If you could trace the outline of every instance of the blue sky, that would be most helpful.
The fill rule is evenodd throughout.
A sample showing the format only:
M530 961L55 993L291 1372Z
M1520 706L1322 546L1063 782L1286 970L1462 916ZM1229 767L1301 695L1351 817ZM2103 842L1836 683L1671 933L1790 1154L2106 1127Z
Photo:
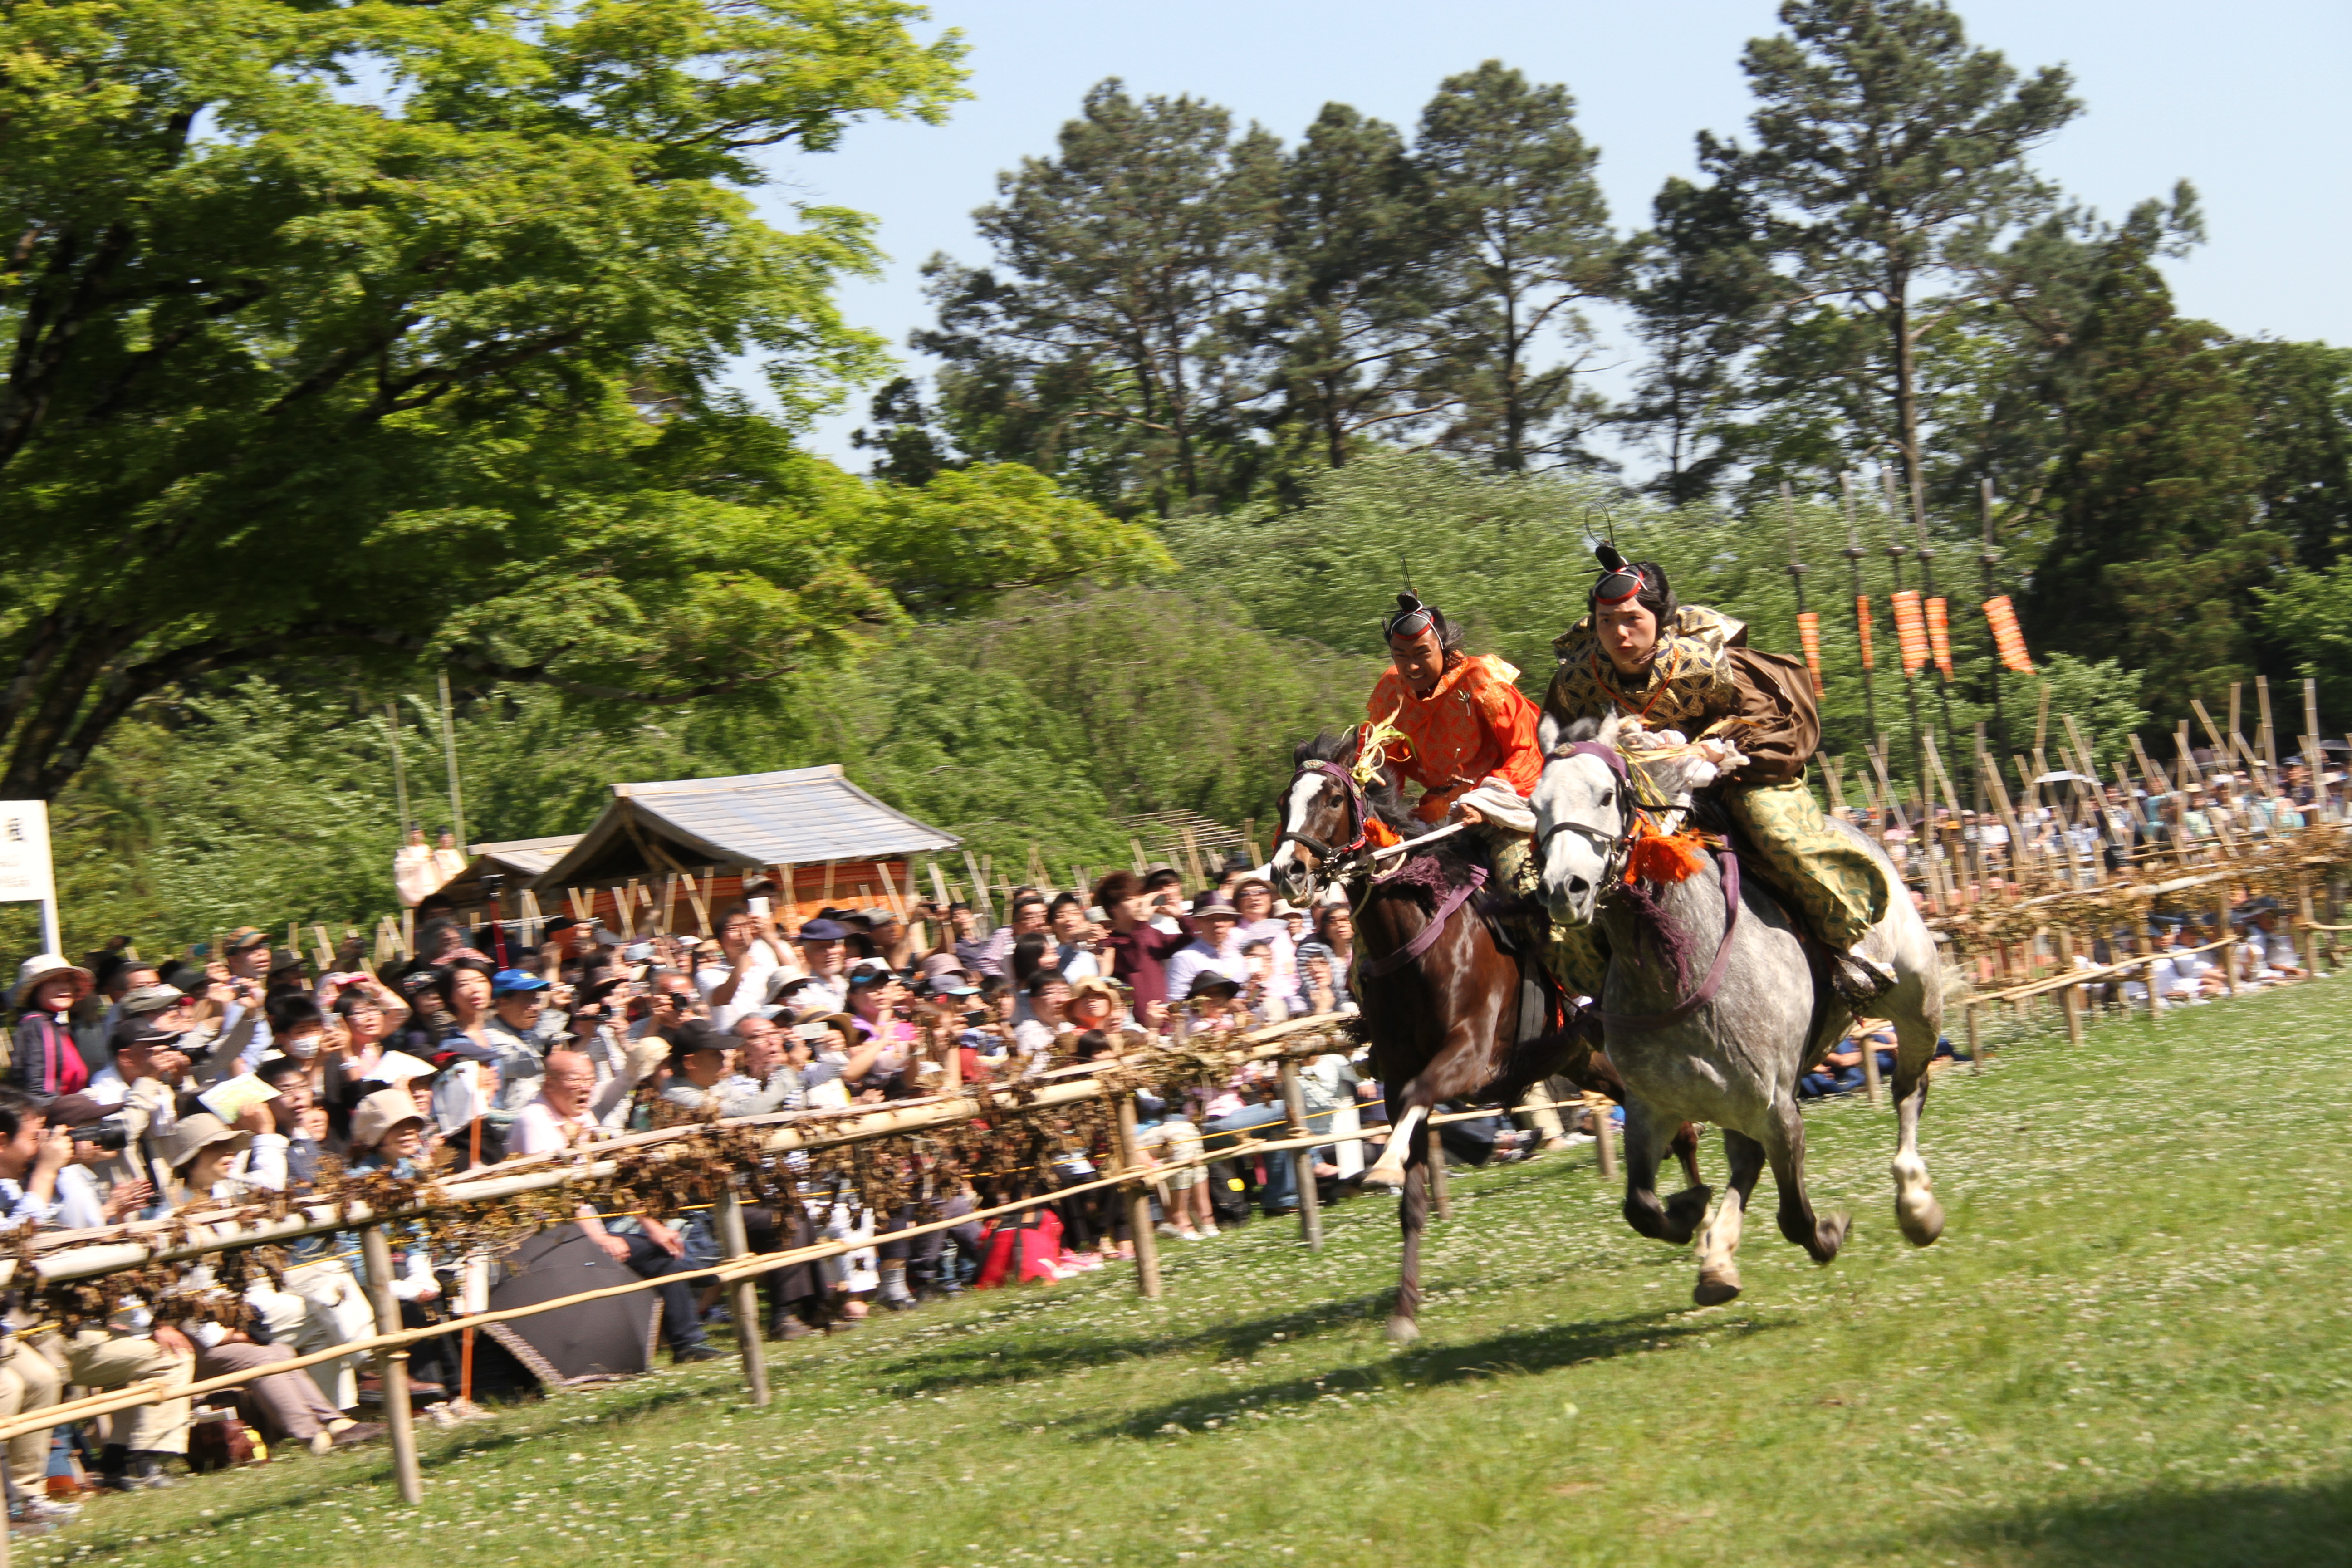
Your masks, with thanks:
M843 205L877 215L891 261L884 279L849 287L844 300L853 320L885 335L911 364L906 335L928 319L917 269L933 251L986 260L968 215L992 195L996 173L1045 152L1089 85L1119 75L1137 93L1194 94L1293 140L1325 101L1340 100L1409 129L1440 78L1495 57L1574 92L1584 133L1602 150L1599 175L1621 230L1639 226L1665 175L1691 172L1696 131L1743 133L1749 103L1737 61L1744 41L1775 26L1769 0L1459 0L1420 5L1384 0L940 0L932 28L956 26L970 43L974 96L942 127L879 122L853 129L837 153L778 160L762 200L780 219L795 200ZM2170 0L1969 0L1959 6L1974 41L2002 50L2017 67L2067 64L2088 111L2045 148L2039 163L2071 193L2113 216L2186 176L2202 195L2211 242L2168 270L2181 307L2238 333L2352 342L2352 301L2341 259L2352 245L2352 119L2344 112L2343 68L2352 58L2352 6L2342 0L2238 0L2226 6ZM864 395L814 434L816 447L864 468L845 440L864 412Z

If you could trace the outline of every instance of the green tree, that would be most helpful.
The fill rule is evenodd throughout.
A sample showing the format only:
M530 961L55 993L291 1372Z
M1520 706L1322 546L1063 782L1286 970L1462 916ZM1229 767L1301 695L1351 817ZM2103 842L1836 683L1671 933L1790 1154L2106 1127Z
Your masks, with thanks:
M1635 386L1633 402L1613 414L1614 422L1643 437L1662 466L1644 489L1671 505L1706 498L1738 456L1736 416L1743 399L1739 363L1753 344L1777 282L1761 245L1763 216L1735 185L1720 181L1703 186L1672 176L1653 203L1654 226L1630 242L1624 298L1651 356Z
M1394 437L1433 412L1415 395L1429 308L1431 233L1423 180L1395 128L1337 103L1326 105L1285 163L1275 238L1280 282L1266 305L1261 333L1276 361L1272 371L1282 395L1284 430L1325 467L1341 467L1367 438Z
M906 540L909 504L790 451L798 421L877 363L877 344L840 321L832 286L874 263L864 216L808 207L789 232L758 223L740 187L759 183L762 147L824 148L867 113L939 119L961 88L955 36L922 45L907 29L920 13L894 0L681 0L548 10L524 0L439 6L321 6L295 0L127 0L109 6L21 5L0 13L0 68L12 108L0 124L0 325L16 346L0 390L1 795L52 796L142 699L208 671L333 654L404 665L419 654L497 679L551 681L589 697L675 701L751 686L843 647L850 629L904 617L894 579L857 558L871 544L920 596L975 592L979 561L1020 583L1149 545L1146 539L1003 469L968 479L969 515L931 507L933 560ZM755 417L717 385L725 363L745 353L763 360L783 416ZM388 82L388 103L362 102L337 83L362 73Z
M2053 531L2021 608L2034 647L2116 658L2141 674L2143 702L2165 723L2187 714L2189 700L2250 674L2252 595L2289 545L2284 535L2255 526L2252 418L2220 333L2207 324L2179 320L2144 248L2119 245L2060 368L2067 384L2080 390L2067 401L2067 441L2049 481Z
M1783 340L1767 376L1783 384L1834 389L1844 403L1832 425L1851 421L1828 476L1879 444L1892 449L1922 500L1924 448L1919 358L1922 343L1978 293L1969 264L2048 209L2052 195L2024 162L2028 153L2080 111L2064 69L2047 66L2022 81L1998 52L1970 47L1957 14L1928 0L1786 0L1779 14L1786 33L1750 41L1742 66L1758 100L1752 148L1701 134L1701 163L1712 174L1770 205L1776 251L1787 281L1780 310L1794 321L1817 318L1810 336ZM1811 440L1773 463L1780 473L1821 461Z
M1255 440L1249 328L1267 282L1271 228L1281 175L1276 139L1255 126L1236 135L1227 110L1189 97L1134 99L1113 79L1088 91L1080 117L1062 127L1057 157L1031 159L998 178L1000 199L974 214L1005 275L934 257L925 268L940 326L916 335L915 345L945 360L940 392L957 446L975 456L1018 459L1065 476L1097 501L1121 510L1176 511L1226 503L1247 493L1266 448Z
M2301 679L2316 679L2323 729L2336 737L2352 726L2352 558L2345 558L2322 570L2296 566L2283 573L2272 586L2256 590L2262 626L2286 667ZM2297 718L2291 728L2299 731L2302 722Z
M1580 303L1610 296L1618 250L1593 170L1598 155L1574 125L1574 100L1563 86L1530 84L1517 69L1489 59L1473 70L1445 79L1423 113L1413 154L1442 241L1433 258L1438 296L1423 395L1448 406L1437 442L1449 450L1476 454L1507 472L1552 464L1591 465L1581 438L1600 414L1600 399L1579 383L1592 351L1592 333Z
M2352 352L2321 343L2256 341L2235 343L2230 353L2251 413L2253 458L2261 471L2257 489L2265 524L2293 540L2295 559L2305 567L2326 568L2352 547Z

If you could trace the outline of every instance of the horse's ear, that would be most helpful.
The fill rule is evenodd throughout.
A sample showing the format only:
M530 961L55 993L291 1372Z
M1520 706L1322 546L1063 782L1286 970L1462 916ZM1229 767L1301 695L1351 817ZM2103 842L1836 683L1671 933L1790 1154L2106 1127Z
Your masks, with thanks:
M1538 747L1543 753L1549 755L1561 742L1564 728L1557 719L1548 712L1539 717L1538 732Z
M1621 716L1612 710L1601 721L1593 739L1598 743L1614 748L1617 744L1617 738L1621 724Z

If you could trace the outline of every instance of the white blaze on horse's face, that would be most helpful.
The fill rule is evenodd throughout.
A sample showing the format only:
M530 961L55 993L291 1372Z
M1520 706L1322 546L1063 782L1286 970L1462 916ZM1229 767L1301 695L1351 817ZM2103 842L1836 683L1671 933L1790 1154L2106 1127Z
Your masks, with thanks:
M1565 925L1586 925L1592 920L1598 895L1609 874L1606 847L1623 830L1618 777L1600 758L1581 753L1547 762L1530 800L1536 820L1543 897L1553 918Z
M1322 773L1303 769L1293 782L1286 800L1282 830L1286 833L1306 833L1308 816L1328 781ZM1303 892L1311 892L1313 870L1306 854L1293 839L1283 838L1270 862L1274 880L1284 889L1286 896L1299 896Z

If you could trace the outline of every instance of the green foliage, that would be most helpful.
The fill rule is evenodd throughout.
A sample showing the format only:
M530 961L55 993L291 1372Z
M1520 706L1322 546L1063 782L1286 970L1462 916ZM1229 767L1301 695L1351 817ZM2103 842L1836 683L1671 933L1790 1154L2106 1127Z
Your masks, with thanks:
M2263 342L2233 343L2229 353L2250 412L2252 455L2261 470L2258 493L2265 524L2292 540L2295 559L2305 567L2321 568L2338 561L2352 545L2352 351L2319 343Z
M878 363L878 344L840 320L832 288L876 264L866 218L844 209L803 207L790 230L759 223L741 187L760 183L759 148L831 146L846 122L873 113L937 120L961 89L957 39L919 43L898 0L612 0L555 15L530 0L322 6L289 0L16 5L0 16L0 68L14 107L0 126L1 329L17 346L0 393L0 652L22 676L0 698L0 794L52 795L142 699L210 670L333 653L400 667L420 650L498 676L671 699L755 681L836 644L842 626L893 615L889 584L865 574L808 506L841 491L816 465L781 451L792 430ZM725 364L747 354L762 363L782 416L758 419L717 389ZM343 82L381 78L387 102L363 102Z
M1441 239L1430 259L1438 275L1438 306L1424 385L1431 400L1445 406L1437 444L1512 471L1559 464L1591 466L1580 438L1597 419L1601 401L1579 381L1593 341L1578 302L1608 296L1614 283L1616 247L1593 169L1599 156L1574 127L1574 100L1563 86L1531 84L1516 69L1492 59L1444 81L1423 113L1414 154ZM1545 363L1564 347L1568 360Z
M2051 479L2054 532L2024 605L2025 625L2037 645L2095 656L2115 654L2142 675L2144 701L2162 721L2184 717L2190 699L2251 675L2245 618L2274 555L2288 547L2283 534L2253 527L2250 414L2212 329L2177 319L2161 279L2128 247L2117 254L2067 355L2066 371L2085 392L2068 410L2068 444Z
M1281 170L1276 139L1254 126L1236 136L1226 110L1188 97L1133 99L1115 79L1089 91L1080 118L1063 126L1057 158L1025 160L1020 172L999 176L1001 200L974 214L981 233L995 247L1008 277L934 258L925 268L940 311L940 331L918 334L918 345L947 361L941 393L948 426L965 453L1036 463L1108 507L1171 513L1246 496L1263 450L1250 439L1240 320L1262 287Z
M2273 587L2256 590L2262 626L2298 679L2316 679L2323 725L2334 725L2329 733L2339 737L2352 723L2352 560L2340 560L2322 572L2298 567L2281 573ZM2300 730L2299 717L2292 728Z

